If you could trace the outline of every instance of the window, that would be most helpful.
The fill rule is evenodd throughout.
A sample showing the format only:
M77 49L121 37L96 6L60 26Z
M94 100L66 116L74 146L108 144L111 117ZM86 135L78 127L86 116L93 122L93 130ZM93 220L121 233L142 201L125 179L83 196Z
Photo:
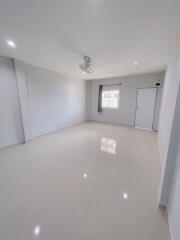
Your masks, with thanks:
M102 108L113 108L115 109L119 107L119 90L108 90L106 91L102 91Z

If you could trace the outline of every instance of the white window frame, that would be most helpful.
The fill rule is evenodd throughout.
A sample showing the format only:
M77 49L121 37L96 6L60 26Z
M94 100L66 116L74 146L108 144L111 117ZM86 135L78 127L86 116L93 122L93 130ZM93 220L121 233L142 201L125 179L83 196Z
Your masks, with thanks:
M120 105L120 90L118 89L110 89L106 90L103 90L102 93L102 108L105 109L114 110L118 110ZM117 107L109 106L103 106L103 93L106 92L115 92L113 91L118 92L117 105L118 103Z

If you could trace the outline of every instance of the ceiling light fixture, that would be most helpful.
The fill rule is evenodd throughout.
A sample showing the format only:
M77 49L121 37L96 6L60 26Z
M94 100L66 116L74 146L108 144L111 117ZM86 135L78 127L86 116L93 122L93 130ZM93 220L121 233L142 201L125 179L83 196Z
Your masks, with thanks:
M87 173L84 173L83 176L85 178L89 177L88 176Z
M123 198L126 199L128 198L128 194L127 193L123 193Z
M16 48L16 44L11 40L7 40L7 45L13 48Z
M12 48L16 48L16 44L11 40L7 40L7 45L11 47Z
M91 58L87 56L83 56L85 57L82 59L84 59L84 63L79 65L79 67L84 74L87 74L85 73L90 74L93 72L92 66L93 68L94 64Z

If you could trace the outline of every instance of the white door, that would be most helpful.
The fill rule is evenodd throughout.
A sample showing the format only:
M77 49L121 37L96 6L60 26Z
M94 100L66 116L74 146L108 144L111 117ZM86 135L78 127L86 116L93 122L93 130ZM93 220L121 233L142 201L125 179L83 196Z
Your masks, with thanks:
M141 88L143 89L138 89L137 94L136 114L135 125L135 127L150 129L154 128L153 127L153 122L155 109L156 97L157 88Z

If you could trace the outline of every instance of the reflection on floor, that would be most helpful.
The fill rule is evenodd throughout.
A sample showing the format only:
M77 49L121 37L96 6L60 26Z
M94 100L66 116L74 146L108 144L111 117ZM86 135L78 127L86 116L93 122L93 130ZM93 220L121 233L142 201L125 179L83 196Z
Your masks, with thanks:
M101 140L101 150L112 154L116 154L116 140L112 139L107 139L109 138L102 137Z
M158 190L160 175L160 162L158 154L156 133L148 131L104 124L87 123L37 138L27 144L10 147L0 151L0 240L30 240L34 239L53 240L142 240L169 240L169 232L167 218L158 209Z

